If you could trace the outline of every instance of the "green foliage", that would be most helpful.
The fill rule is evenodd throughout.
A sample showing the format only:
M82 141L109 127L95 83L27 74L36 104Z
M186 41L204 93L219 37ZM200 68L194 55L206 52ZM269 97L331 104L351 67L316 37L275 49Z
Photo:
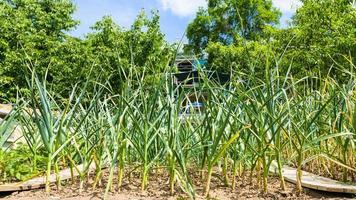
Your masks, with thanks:
M181 111L183 102L193 103L177 88L173 87L168 64L173 53L160 30L158 13L153 12L149 18L142 11L131 27L126 29L116 24L111 17L105 17L92 27L93 31L83 39L69 37L66 32L78 23L70 17L75 8L70 0L18 0L8 1L0 0L0 74L0 96L14 99L18 86L23 102L18 106L22 113L6 120L16 120L22 128L28 146L9 151L0 151L0 169L1 181L23 180L46 170L47 178L46 185L49 190L48 178L53 171L58 175L60 167L70 167L71 172L78 171L81 190L87 179L89 167L94 163L96 167L94 187L102 181L102 167L109 167L109 179L106 186L106 195L113 186L114 170L118 170L118 189L122 186L125 172L136 173L139 169L142 191L147 188L152 169L163 166L167 168L171 193L179 186L194 200L196 193L190 172L206 172L205 194L209 194L211 176L219 162L223 161L224 184L236 179L238 171L250 171L263 181L263 190L266 194L271 161L276 160L281 181L283 186L282 165L287 164L297 166L299 175L302 167L312 171L317 166L329 173L342 170L344 181L354 179L355 165L355 77L354 73L355 45L355 7L345 0L306 0L293 19L292 27L282 30L274 29L281 13L272 6L271 0L210 0L206 10L200 8L196 19L188 26L189 49L199 54L208 53L210 68L225 72L232 72L233 77L244 79L224 86L211 82L202 71L203 81L198 88L185 88L192 94L202 93L207 96L204 111L187 116ZM9 122L2 122L1 127L1 144L9 137ZM312 81L318 81L321 87L310 87ZM26 72L33 72L31 80L26 81ZM82 164L84 170L76 169L77 164ZM57 176L57 187L61 186L61 181ZM45 73L48 68L48 75L45 80ZM350 81L338 83L344 79Z
M15 149L6 151L0 150L0 182L6 182L23 181L32 177L37 176L45 170L45 164L46 158L40 154L35 157L32 156L32 152L30 150L26 145L22 145ZM34 167L34 163L37 165Z
M269 44L265 44L261 42L253 41L244 43L240 42L239 44L226 46L219 43L210 43L206 49L206 51L209 55L208 61L212 69L222 72L228 73L233 72L232 75L235 76L239 74L238 72L249 73L255 74L255 75L260 77L264 75L264 70L267 66L275 64L274 52L273 51Z
M195 20L187 27L187 37L189 41L189 45L185 46L187 51L192 51L197 54L201 54L208 45L209 42L219 42L225 45L229 45L238 42L242 38L248 40L256 40L262 38L268 38L273 30L275 25L278 24L281 13L273 6L271 0L208 0L208 9L200 9L197 13Z
M48 86L53 88L57 95L67 97L71 91L74 83L83 82L89 79L93 82L109 82L116 92L120 89L120 85L125 81L130 68L135 68L135 73L140 76L145 72L153 76L146 81L151 82L158 77L154 75L161 72L171 56L171 48L166 42L159 26L159 15L153 11L149 19L142 10L138 16L131 28L127 30L118 26L110 17L105 17L92 27L93 31L84 39L74 38L68 35L68 31L72 30L79 23L72 18L75 8L71 0L44 1L40 0L19 0L9 1L1 0L0 5L0 29L2 33L0 37L0 97L14 102L17 92L28 93L25 75L35 68L39 76L44 78L48 69L47 77Z
M16 85L22 90L26 85L26 81L24 76L27 72L27 67L24 63L31 63L30 67L37 66L39 72L43 74L47 67L52 66L57 69L56 61L60 60L59 53L63 44L67 37L65 32L71 30L79 23L71 18L75 8L71 1L67 0L58 0L54 1L40 0L14 0L12 1L0 0L0 28L1 32L0 37L0 95L3 97L13 97L16 92ZM52 79L55 80L62 74L56 74L57 70L53 70ZM66 70L71 66L66 66Z
M117 92L121 84L125 81L128 74L132 72L137 73L140 77L144 73L150 74L154 76L163 71L165 66L171 56L171 48L166 42L163 35L160 30L159 21L159 17L157 13L153 12L150 20L143 11L137 16L137 17L131 28L127 30L118 26L111 17L106 16L100 21L95 24L92 28L94 32L88 35L87 40L89 50L90 49L94 63L93 70L95 77L99 74L103 82L108 81L112 87L116 88Z
M356 10L348 0L324 0L320 1L310 0L305 0L302 7L298 9L296 14L293 19L293 26L288 29L279 31L276 35L276 42L275 40L276 51L283 55L282 65L293 65L291 73L296 76L301 77L307 74L312 75L320 75L325 77L329 74L341 82L347 81L347 71L353 71L356 54L356 34L355 30L356 24Z
M71 97L58 102L66 102L65 106L59 106L53 96L53 92L37 79L29 86L34 95L26 98L34 111L20 117L20 125L28 132L26 138L34 155L45 155L53 153L47 160L47 175L54 171L58 175L60 167L68 167L73 171L78 171L80 182L80 190L87 183L89 166L96 165L94 187L103 179L102 167L109 167L109 173L105 195L114 187L114 174L117 169L117 188L122 187L124 181L129 181L125 173L140 174L142 190L146 190L151 176L156 174L154 168L167 169L172 195L179 185L193 200L196 195L191 175L198 172L205 173L205 195L208 195L213 174L221 174L226 185L237 177L237 167L241 171L240 176L248 171L256 174L259 180L263 179L263 192L267 193L270 165L275 159L278 164L278 172L282 181L282 165L287 164L312 171L316 169L335 173L342 169L345 179L337 178L344 181L353 180L356 169L355 141L356 137L352 119L355 110L354 97L355 85L351 81L348 85L339 84L331 77L321 79L322 87L315 89L309 86L305 79L296 79L289 75L279 74L278 67L267 69L264 77L260 78L251 73L240 74L245 78L242 82L236 82L223 86L209 80L202 71L202 84L198 87L186 88L192 95L203 91L206 98L203 112L195 112L193 108L189 116L182 112L182 102L187 101L187 97L177 87L173 87L170 75L151 85L145 84L145 77L138 77L134 74L130 73L119 92L109 96L98 91L86 106L82 101L86 92L74 88ZM29 138L39 138L38 143L43 149L33 148ZM223 172L216 170L221 161L223 165ZM80 164L84 166L81 172L75 166ZM100 84L96 87L104 88L110 86ZM61 187L61 181L57 178L57 186ZM355 76L351 73L349 79L355 80Z
M250 73L254 73L258 76L262 75L269 63L278 64L282 73L287 73L287 71L296 77L312 76L323 77L331 76L337 80L344 83L348 81L349 72L353 73L356 54L356 8L349 0L324 0L320 1L312 0L304 0L302 6L298 9L290 27L283 29L269 29L270 37L264 38L248 38L234 39L233 42L219 41L217 43L210 39L203 45L195 45L197 35L190 35L189 31L194 29L194 23L188 27L188 36L190 45L205 47L196 50L199 52L205 51L208 55L210 64L212 68L224 71L240 71L244 69ZM195 22L201 19L201 15L198 14ZM197 26L197 33L201 32ZM212 34L219 33L214 30Z

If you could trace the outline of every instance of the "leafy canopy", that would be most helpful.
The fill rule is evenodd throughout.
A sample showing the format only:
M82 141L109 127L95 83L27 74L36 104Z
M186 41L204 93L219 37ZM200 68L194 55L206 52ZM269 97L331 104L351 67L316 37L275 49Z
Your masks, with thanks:
M227 45L233 44L242 38L248 40L257 40L261 38L268 37L273 29L273 27L279 23L279 19L281 15L280 11L274 7L271 0L208 0L208 8L206 9L200 8L195 19L187 28L187 36L189 44L186 48L187 51L192 51L197 54L201 54L208 45L209 42L218 42Z
M348 75L342 72L345 70L351 71L352 63L355 63L356 55L356 9L349 0L303 0L303 6L297 10L296 16L294 16L291 29L281 30L276 37L275 46L278 47L277 52L284 53L283 65L293 65L292 72L299 76L319 74L325 76L328 74L340 81L346 81Z
M59 57L62 46L68 36L66 32L74 28L79 22L71 18L75 8L71 1L67 0L0 0L0 82L0 96L12 96L15 92L15 85L23 88L26 84L25 75L28 65L38 66L38 72L43 72L48 66L60 63L62 59ZM56 69L53 76L56 76Z
M172 48L166 42L160 28L158 13L153 12L149 18L142 10L129 30L125 29L116 24L108 15L93 25L92 30L84 39L70 36L69 31L74 29L79 22L74 20L72 16L75 10L75 6L71 0L0 0L0 99L13 101L17 92L28 92L26 77L29 68L36 68L36 72L43 78L48 70L47 78L48 84L59 96L68 96L74 84L88 80L92 82L110 83L114 91L118 91L122 82L126 80L125 76L132 68L140 77L144 73L154 75L164 70Z

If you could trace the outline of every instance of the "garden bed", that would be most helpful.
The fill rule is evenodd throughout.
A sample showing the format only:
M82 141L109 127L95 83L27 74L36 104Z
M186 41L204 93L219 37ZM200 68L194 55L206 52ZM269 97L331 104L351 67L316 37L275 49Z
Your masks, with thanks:
M280 187L280 183L277 177L270 177L268 187L269 191L267 194L263 194L257 185L252 185L247 177L239 178L234 191L229 187L222 185L221 182L217 176L213 176L210 195L212 199L289 199L303 199L340 198L352 198L352 195L340 196L340 194L326 193L321 193L311 190L305 190L301 196L296 196L294 189L295 185L287 183L287 187L286 191L281 191ZM140 179L138 174L134 173L130 176L126 174L124 182L120 191L115 186L113 191L109 193L108 199L189 199L178 187L174 195L170 195L168 182L170 177L162 170L156 170L156 174L151 176L149 187L146 192L141 192L140 187ZM101 199L103 196L107 179L109 174L107 170L104 170L104 176L102 185L93 190L92 185L94 177L90 177L82 192L79 192L79 181L77 180L73 185L71 181L63 182L64 186L59 190L53 184L51 194L48 196L44 189L39 189L28 191L13 193L3 197L6 199L13 200L18 199L22 200L43 199L47 198L54 199L66 199L70 200L83 199L88 200ZM196 186L197 199L203 199L203 184L198 173L192 176ZM253 183L256 183L256 177L254 177ZM117 181L115 178L113 182Z

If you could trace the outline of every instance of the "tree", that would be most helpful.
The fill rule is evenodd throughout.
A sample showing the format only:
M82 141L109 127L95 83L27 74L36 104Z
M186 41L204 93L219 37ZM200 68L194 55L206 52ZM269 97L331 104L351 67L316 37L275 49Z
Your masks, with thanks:
M148 18L144 12L142 11L137 17L130 29L124 29L116 24L111 17L107 16L96 23L92 28L94 32L89 34L87 37L87 41L92 54L93 54L95 62L94 66L95 76L100 75L102 82L107 80L114 89L119 90L122 82L126 81L126 78L130 72L138 73L139 76L143 76L143 73L149 77L161 78L156 75L164 71L171 53L171 49L164 39L164 35L160 32L159 18L158 14L152 11L152 17Z
M231 77L235 78L240 79L239 75L244 74L252 74L257 77L263 77L265 74L265 68L275 64L276 59L271 45L261 41L249 41L242 44L242 43L230 45L226 46L219 43L210 43L206 49L206 51L209 55L208 62L211 68L220 72L228 73L233 72Z
M201 54L208 45L209 42L218 42L224 45L231 45L242 38L246 40L256 40L269 37L274 26L279 23L279 19L281 15L280 11L274 7L271 0L208 0L208 8L206 9L200 8L194 21L188 25L187 32L187 36L189 43L186 47L186 51L192 51L196 54Z
M5 97L13 97L16 92L16 85L21 89L26 86L25 75L27 71L27 67L35 67L38 73L43 74L47 67L55 68L57 63L55 58L67 38L66 31L71 30L79 23L71 18L75 8L71 1L67 0L0 0L0 83L0 96ZM56 69L51 72L51 79L56 83L56 72L61 71ZM64 68L69 66L60 65Z
M29 76L28 72L34 69L42 80L47 71L48 86L57 94L66 97L75 83L88 81L93 82L110 83L115 92L120 89L120 85L125 79L128 72L136 72L148 79L155 80L159 78L156 74L163 71L167 65L171 53L171 49L160 30L158 13L153 12L151 18L147 17L144 12L140 13L131 28L125 29L120 27L109 17L105 17L92 27L93 32L84 39L72 37L67 33L79 23L71 18L75 8L71 0L0 0L0 92L0 97L13 101L17 92L27 92L27 85L26 76Z
M356 9L349 0L303 0L303 6L297 10L296 16L294 16L291 29L281 30L276 36L276 42L275 46L280 47L276 51L283 55L282 64L286 69L288 65L292 65L292 73L296 76L314 75L321 76L331 75L340 81L348 80L348 75L342 70L351 70L352 66L351 62L355 63L356 55L356 34L355 30L356 24Z

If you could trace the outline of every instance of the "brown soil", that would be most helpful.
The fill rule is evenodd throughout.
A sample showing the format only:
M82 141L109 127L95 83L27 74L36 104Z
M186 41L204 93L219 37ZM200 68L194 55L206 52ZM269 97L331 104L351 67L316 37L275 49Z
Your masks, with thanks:
M305 190L301 196L296 196L294 189L294 185L287 183L287 188L285 192L280 189L280 183L277 177L269 177L268 194L263 194L257 185L253 184L246 178L238 178L237 185L234 192L230 187L227 187L219 180L216 174L212 179L210 195L210 199L228 200L229 199L302 199L341 199L352 198L356 196L337 196L341 194L320 193L310 190ZM169 176L162 170L155 170L155 175L151 175L149 185L147 191L141 193L140 186L140 180L138 174L132 174L130 178L127 174L124 178L124 182L120 192L115 187L116 179L114 177L114 191L109 193L108 199L114 200L119 199L128 199L132 200L147 199L152 200L156 199L160 200L167 199L173 200L177 199L181 200L190 198L177 186L174 196L169 194ZM108 173L105 169L102 185L93 190L92 185L93 181L93 177L86 181L89 183L85 185L83 191L79 193L79 181L76 181L73 185L71 181L63 183L63 185L59 191L54 184L52 190L49 196L43 189L6 194L1 197L7 200L26 200L49 199L55 200L59 199L72 200L93 200L102 199L104 192ZM201 179L198 174L194 174L193 176L197 199L206 199L202 197L204 183L200 181ZM256 178L254 178L253 183L256 183Z

